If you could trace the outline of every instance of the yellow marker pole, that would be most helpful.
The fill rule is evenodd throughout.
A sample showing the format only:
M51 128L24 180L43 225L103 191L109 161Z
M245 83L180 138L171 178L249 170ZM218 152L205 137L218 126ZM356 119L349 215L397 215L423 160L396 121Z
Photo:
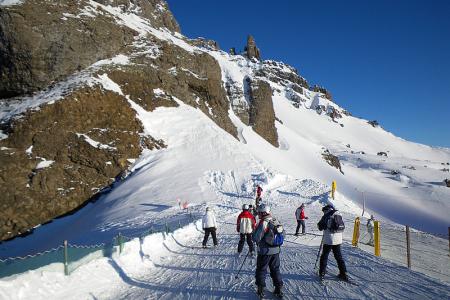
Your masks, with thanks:
M336 181L332 181L332 196L333 200L335 199L336 185Z
M380 245L380 223L379 221L375 221L374 224L374 231L375 247L374 245L375 256L381 256Z
M354 229L353 233L352 246L357 247L358 245L359 240L360 226L360 218L358 217L356 217L354 224Z

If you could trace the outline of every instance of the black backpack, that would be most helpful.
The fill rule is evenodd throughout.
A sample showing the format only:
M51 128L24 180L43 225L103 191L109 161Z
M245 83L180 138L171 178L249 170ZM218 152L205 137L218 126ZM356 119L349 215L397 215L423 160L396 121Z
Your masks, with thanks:
M330 228L329 228L332 233L336 233L343 232L345 228L345 225L341 215L339 214L333 214L331 217Z
M345 228L345 225L341 215L339 214L335 214L336 210L333 210L323 216L317 225L318 225L318 229L322 231L323 230L327 229L327 228L333 233L343 232ZM332 220L330 222L330 226L328 227L328 220Z

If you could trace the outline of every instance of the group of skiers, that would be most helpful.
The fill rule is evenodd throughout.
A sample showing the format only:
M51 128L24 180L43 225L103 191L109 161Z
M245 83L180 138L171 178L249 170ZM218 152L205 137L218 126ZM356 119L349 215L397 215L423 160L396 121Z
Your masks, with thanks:
M279 297L283 297L283 282L280 270L280 257L279 257L285 234L283 227L277 219L272 215L269 205L262 203L261 196L262 189L258 186L256 190L256 206L245 204L242 207L242 211L238 216L236 224L236 229L239 235L239 239L237 251L239 255L242 251L246 242L249 248L248 255L253 256L255 251L255 243L257 246L257 256L255 276L257 288L257 293L260 297L264 297L265 281L268 267L275 288L273 294ZM322 253L320 256L319 279L323 280L325 276L329 253L332 251L337 262L339 271L338 278L345 281L348 281L346 266L341 251L341 246L343 238L343 231L345 227L341 214L331 205L325 205L322 209L323 215L317 225L319 230L323 232L321 247ZM205 248L210 233L212 235L214 246L217 246L216 229L216 220L210 208L206 208L206 213L203 219L203 226L205 233L203 244ZM305 222L308 218L305 214L305 205L301 204L295 212L295 216L297 223L295 235L298 236L301 228L301 234L306 234L306 226ZM368 229L370 236L369 244L373 244L373 215L367 224Z

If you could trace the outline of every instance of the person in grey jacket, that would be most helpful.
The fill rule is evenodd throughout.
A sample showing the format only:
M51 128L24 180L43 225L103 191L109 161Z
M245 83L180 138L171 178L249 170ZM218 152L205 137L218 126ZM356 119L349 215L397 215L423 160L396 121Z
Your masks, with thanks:
M368 234L370 238L368 243L367 244L367 245L374 246L374 217L372 214L371 216L367 223L367 228Z
M252 239L258 245L257 258L257 263L255 275L258 296L264 296L265 280L267 272L267 267L269 267L270 273L275 289L273 293L281 298L283 294L282 289L283 283L280 271L280 260L279 256L280 252L280 246L272 246L266 241L270 238L271 230L274 226L280 229L284 237L283 229L275 218L273 218L270 212L270 207L262 203L258 208L259 222L255 230L252 235Z
M332 250L338 265L339 273L338 277L343 280L348 281L346 266L342 256L341 250L341 246L343 238L343 232L335 232L331 229L332 219L335 215L341 215L332 205L326 205L322 210L324 214L318 224L318 230L324 231L323 236L323 250L320 259L319 278L323 280L326 270L329 252L330 253Z

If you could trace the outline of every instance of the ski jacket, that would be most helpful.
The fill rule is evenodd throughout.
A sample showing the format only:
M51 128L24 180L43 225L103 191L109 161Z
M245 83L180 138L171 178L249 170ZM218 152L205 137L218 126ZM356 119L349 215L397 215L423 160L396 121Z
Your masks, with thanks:
M337 210L333 210L329 212L325 214L324 214L318 224L319 230L324 231L323 236L323 243L326 245L338 245L342 244L343 234L343 232L332 232L330 229L332 220L331 219L332 216L336 214L336 215L340 215L340 214Z
M217 225L216 218L213 212L211 211L209 211L203 216L202 221L202 227L203 229L208 228L217 228Z
M244 211L239 214L239 215L237 219L237 232L244 234L247 234L252 233L255 228L256 224L256 221L254 216L248 211Z
M305 220L306 218L304 211L304 208L300 208L300 207L296 209L295 215L297 220Z
M367 223L367 229L369 233L374 231L374 220L370 219L369 219Z
M260 220L255 230L252 235L252 239L258 246L258 255L272 255L280 253L280 246L271 246L265 242L264 238L265 234L269 231L269 222L273 222L276 225L280 224L277 220L270 215L267 215Z

